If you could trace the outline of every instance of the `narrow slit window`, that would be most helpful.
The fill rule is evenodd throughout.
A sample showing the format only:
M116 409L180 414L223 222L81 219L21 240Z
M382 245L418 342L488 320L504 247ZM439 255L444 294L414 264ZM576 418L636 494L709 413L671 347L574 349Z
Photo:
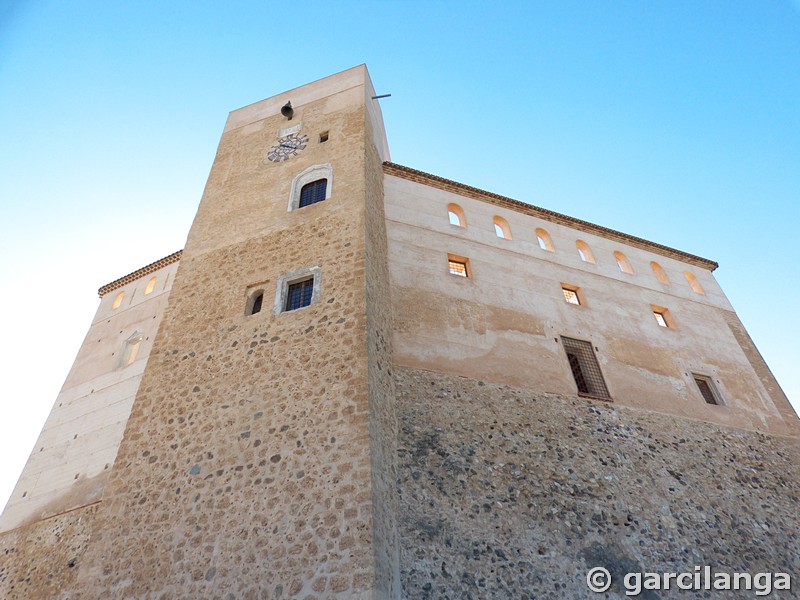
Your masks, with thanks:
M590 342L575 339L562 336L561 340L564 347L570 368L578 390L579 394L605 399L611 399L601 371Z
M710 377L702 375L693 374L693 377L696 384L701 395L707 404L718 405L722 405L724 404L719 393Z
M614 255L619 268L623 272L629 274L634 274L631 264L626 256L621 252L615 250Z
M537 228L535 232L537 237L538 244L541 249L546 251L553 252L555 251L551 236L546 230L541 228Z
M305 307L310 305L313 293L314 278L312 277L307 279L289 284L286 298L285 311L290 311Z
M448 204L448 216L450 224L459 227L466 228L466 221L464 213L462 208L458 205L454 203Z
M496 235L501 238L511 240L512 238L510 227L506 219L499 216L494 216L494 224Z
M582 240L577 240L576 245L580 258L584 262L595 264L596 262L593 254L590 248L587 243Z
M327 179L320 179L304 185L301 189L299 204L299 208L311 205L325 200L326 196L327 183Z

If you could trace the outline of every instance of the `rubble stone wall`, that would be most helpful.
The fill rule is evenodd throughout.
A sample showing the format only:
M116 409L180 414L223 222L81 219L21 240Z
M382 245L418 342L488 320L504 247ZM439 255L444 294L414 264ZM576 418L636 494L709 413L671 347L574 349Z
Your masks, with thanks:
M612 590L625 598L621 580L626 572L692 572L696 564L730 572L787 572L797 586L800 573L800 491L799 440L738 429L607 403L554 395L420 370L395 368L395 385L398 397L401 566L404 598L591 598L584 579L590 567L605 566L617 580ZM671 598L675 592L648 592L648 598ZM681 598L703 598L706 592L682 592ZM776 592L770 597L789 598L792 592ZM723 595L727 597L752 597L753 592Z

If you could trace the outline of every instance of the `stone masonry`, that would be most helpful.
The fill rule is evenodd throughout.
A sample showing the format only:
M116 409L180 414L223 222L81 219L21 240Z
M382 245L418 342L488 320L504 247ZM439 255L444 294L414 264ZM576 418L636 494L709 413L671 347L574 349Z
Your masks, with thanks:
M398 369L395 374L400 426L398 454L399 466L401 561L404 598L486 599L490 598L553 599L605 597L588 592L584 579L590 567L605 566L619 583L626 572L691 572L696 564L727 571L800 573L800 475L798 438L771 436L587 400L543 394L518 388L420 370ZM753 598L753 592L675 592L644 593L648 598ZM616 584L606 597L626 597L623 587ZM797 592L775 592L770 598L793 598Z
M12 600L175 599L551 599L626 598L621 579L629 572L691 572L698 564L727 572L786 572L796 591L776 591L770 598L800 597L800 422L713 275L713 261L390 162L379 105L364 65L231 112L185 249L101 288L99 313L0 523L0 598ZM285 311L286 286L301 272L313 276L311 304ZM647 591L639 598L751 598L754 592ZM615 581L608 592L595 596L586 586L586 573L592 567L606 567ZM298 208L295 191L326 178L325 199ZM272 161L281 139L302 134L306 146L284 160ZM582 378L588 359L607 393L588 392ZM137 360L119 349L137 338L142 344ZM581 357L569 354L565 339L581 344ZM495 234L497 219L506 224L508 235ZM710 401L698 381L718 391ZM449 219L455 205L464 222ZM592 248L591 261L575 248Z

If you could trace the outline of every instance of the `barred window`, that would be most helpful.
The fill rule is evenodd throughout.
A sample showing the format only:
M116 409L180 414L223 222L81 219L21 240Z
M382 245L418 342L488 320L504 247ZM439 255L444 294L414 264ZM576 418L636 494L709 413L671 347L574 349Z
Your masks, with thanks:
M312 298L314 279L312 277L307 279L289 284L284 311L290 311L309 306Z
M694 380L703 398L707 404L718 405L722 405L724 404L719 393L710 377L703 375L693 374Z
M327 179L321 179L305 184L301 189L299 204L299 208L301 208L325 200L327 184Z
M579 297L577 289L570 288L562 286L562 291L565 299L568 303L576 305L581 305L580 297Z
M603 377L601 371L590 342L575 339L562 336L561 338L567 357L579 394L606 399L611 399Z
M449 262L449 270L450 274L462 277L468 277L467 267L466 263L451 259Z

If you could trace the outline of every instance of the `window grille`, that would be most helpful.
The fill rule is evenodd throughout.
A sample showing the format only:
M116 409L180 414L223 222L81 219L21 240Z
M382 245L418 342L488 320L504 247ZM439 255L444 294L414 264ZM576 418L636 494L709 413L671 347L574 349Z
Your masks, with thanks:
M669 326L666 320L664 313L656 311L654 311L653 314L659 326L667 328Z
M565 299L568 303L576 305L581 305L580 299L576 290L566 288L562 286L562 291Z
M468 277L467 266L465 262L449 259L449 270L450 274L462 277Z
M562 336L562 341L579 394L606 399L611 399L606 386L598 363L595 356L591 343Z
M719 395L710 378L708 377L694 374L693 376L696 384L702 396L706 403L714 405L719 405L723 404Z
M288 285L287 297L286 300L285 311L290 311L311 305L314 279L312 278L292 283Z
M325 200L327 184L327 179L321 179L304 185L301 189L299 204L298 208L301 208Z

